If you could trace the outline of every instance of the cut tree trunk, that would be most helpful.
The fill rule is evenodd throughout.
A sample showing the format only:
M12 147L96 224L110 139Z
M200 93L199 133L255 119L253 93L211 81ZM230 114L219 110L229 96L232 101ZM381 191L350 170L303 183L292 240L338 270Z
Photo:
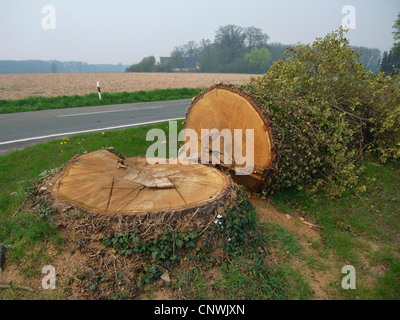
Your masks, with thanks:
M200 229L206 227L215 217L219 211L233 201L235 194L231 180L228 176L212 167L199 164L188 163L168 164L149 164L146 158L130 158L124 159L106 150L100 150L75 157L58 173L47 180L40 188L48 190L54 208L59 212L64 212L66 208L73 208L85 213L86 218L90 216L91 222L86 224L92 227L96 225L100 227L91 229L89 234L103 231L108 228L121 232L138 228L147 233L162 232L166 227ZM111 226L113 221L118 223Z
M52 192L57 199L76 206L87 211L108 215L129 215L136 214L141 215L150 212L180 211L199 207L205 204L218 200L230 186L228 177L212 167L199 164L148 164L146 158L130 158L124 160L105 150L100 150L82 156L67 165L61 177L55 184Z
M224 156L225 148L224 139L222 139L218 150L216 150L211 142L213 140L208 141L209 137L207 137L206 147L209 153L209 161L212 162L213 157L219 154L220 161L220 165L230 171L234 179L240 183L254 190L259 188L268 174L272 174L272 169L275 159L275 155L273 150L274 144L269 123L253 98L240 89L230 86L218 84L205 91L192 101L190 108L188 110L185 122L185 129L193 129L197 134L198 140L196 144L198 157L201 158L201 152L204 151L204 140L202 148L202 130L206 129L210 130L215 129L220 133L226 128L231 132L232 140L232 148L227 147L233 160ZM238 168L242 168L249 164L237 164L244 161L235 158L235 149L242 150L242 156L247 155L247 152L251 150L248 144L252 144L254 152L254 170L244 175L238 175ZM254 140L246 137L246 129L254 129ZM240 139L234 139L234 130L241 129L242 134ZM210 137L212 139L220 139L221 133ZM190 145L190 138L187 138L185 145ZM187 156L189 151L193 150L186 150Z

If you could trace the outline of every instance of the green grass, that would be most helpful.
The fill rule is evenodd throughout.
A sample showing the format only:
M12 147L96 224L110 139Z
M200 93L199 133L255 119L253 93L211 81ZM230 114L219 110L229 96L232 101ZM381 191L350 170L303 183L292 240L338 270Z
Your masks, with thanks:
M290 232L283 227L275 223L267 223L266 226L267 232L271 238L272 245L279 247L279 250L286 253L286 254L294 257L298 257L301 252L301 247L299 243L294 234Z
M278 228L274 225L264 224L258 221L255 207L251 203L242 193L238 192L238 202L221 220L221 225L216 224L213 228L218 235L218 246L223 249L225 256L215 259L212 248L203 247L206 254L198 252L196 257L198 262L194 268L188 268L176 275L179 287L182 291L182 297L199 300L208 299L245 300L273 300L308 299L313 296L306 279L299 271L286 262L282 262L273 266L267 261L269 256L269 248L278 242L285 246L290 246L296 253L298 249L298 243L291 234L282 228Z
M249 261L235 257L230 263L225 262L218 268L219 276L217 279L210 278L205 281L204 276L208 272L201 270L184 272L180 274L180 278L179 287L183 289L183 294L186 299L197 300L220 300L270 300L309 299L312 295L309 287L306 281L302 275L288 264L280 264L272 268L266 264L263 260L253 260Z
M236 258L230 263L225 263L220 269L223 277L216 282L215 287L222 294L224 298L230 300L234 299L251 300L278 300L301 299L309 299L312 295L310 289L304 277L298 271L294 269L288 264L281 263L273 268L265 263L262 259L255 259L250 262L246 260Z
M390 268L389 271L379 278L376 286L372 294L376 299L391 300L400 300L400 285L399 281L400 277L400 261L399 256L395 257L391 251L387 249L382 252L377 253L373 260L374 262L383 263L385 266Z
M54 109L71 108L87 106L107 105L128 103L145 102L183 99L190 98L199 94L201 89L184 88L179 89L158 89L149 91L145 91L114 93L102 93L102 99L100 100L97 93L93 93L85 95L64 96L56 97L32 97L16 100L0 100L0 114Z
M384 165L378 164L372 158L365 161L366 169L358 183L358 187L339 198L333 198L324 193L316 194L310 194L305 191L289 190L276 193L272 200L275 205L284 212L294 214L299 211L305 213L317 222L323 229L323 241L324 247L334 252L343 265L349 264L354 265L360 274L360 279L375 278L376 282L372 290L361 283L360 290L343 292L343 298L353 298L376 299L388 297L399 298L400 282L399 272L400 260L400 178L400 169L398 164L389 163ZM373 271L372 267L378 267L382 265L386 269L385 275L377 278ZM371 254L374 258L370 262L369 267L365 267L365 261Z

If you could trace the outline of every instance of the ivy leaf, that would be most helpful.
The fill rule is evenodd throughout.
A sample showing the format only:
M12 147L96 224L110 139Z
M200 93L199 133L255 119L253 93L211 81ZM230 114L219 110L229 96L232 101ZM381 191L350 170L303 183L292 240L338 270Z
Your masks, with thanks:
M183 247L184 243L184 241L179 239L177 240L176 241L176 245L178 249L179 247L179 249Z

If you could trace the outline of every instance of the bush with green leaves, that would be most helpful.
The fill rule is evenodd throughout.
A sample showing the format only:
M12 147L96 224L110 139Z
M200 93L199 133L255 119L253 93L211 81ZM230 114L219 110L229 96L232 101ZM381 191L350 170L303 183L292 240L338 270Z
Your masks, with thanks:
M354 185L358 177L359 161L366 151L377 153L382 161L400 156L400 84L399 77L388 76L381 73L375 76L372 72L365 69L360 59L360 55L353 50L344 36L345 32L342 28L318 39L310 45L298 45L296 49L288 48L285 54L287 58L276 61L265 75L254 79L242 88L258 102L265 116L271 123L277 158L275 165L275 175L270 175L265 184L264 190L270 192L281 188L295 187L299 189L306 188L313 190L324 189L332 194L337 195Z

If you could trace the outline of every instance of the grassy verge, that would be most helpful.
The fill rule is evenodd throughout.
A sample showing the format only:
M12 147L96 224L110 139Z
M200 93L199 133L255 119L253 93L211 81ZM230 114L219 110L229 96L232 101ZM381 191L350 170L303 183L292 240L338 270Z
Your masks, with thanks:
M225 220L209 229L214 238L196 239L196 248L185 249L176 256L169 257L171 244L175 247L188 243L190 248L194 243L195 235L186 242L184 235L176 234L165 235L164 240L150 245L143 243L141 247L144 262L135 281L135 297L178 299L309 299L315 297L310 274L314 272L314 282L319 282L318 275L320 271L330 274L336 273L329 289L329 297L336 299L398 299L400 295L400 210L400 197L399 166L394 164L380 165L369 159L366 163L367 168L357 189L335 200L324 194L312 195L302 191L287 190L274 195L271 200L281 211L294 217L302 216L321 227L322 242L311 239L278 223L261 222L258 214L268 199L254 208L244 196ZM57 253L65 251L65 243L45 204L41 205L36 212L18 211L34 182L47 172L64 164L74 155L103 148L112 147L125 156L143 156L153 141L147 142L145 138L149 129L160 128L168 134L169 126L167 122L154 125L134 128L118 131L81 135L41 144L0 157L0 242L11 246L7 251L7 268L14 267L23 278L13 279L15 285L26 286L30 279L42 279L41 266L51 263ZM48 298L65 299L72 282L95 280L88 288L93 291L120 276L111 272L110 279L84 277L78 267L75 279L69 279L67 284L58 284L63 290L48 294L33 294L17 288L0 289L0 299L44 299ZM330 252L340 265L353 264L357 273L357 290L343 290L339 283L344 276L330 265ZM168 284L158 279L167 267L170 273L172 283ZM123 292L119 295L112 294L109 299L129 297L131 293ZM182 124L178 122L178 130L182 130ZM110 238L108 246L114 242Z
M381 165L371 159L365 162L366 169L358 186L355 190L344 195L339 199L330 197L325 194L311 195L303 191L289 190L276 194L272 200L283 212L293 215L306 215L323 228L323 247L332 250L337 258L343 265L347 264L355 267L358 285L357 290L341 290L337 292L336 298L385 299L400 299L400 293L400 193L400 169L398 164L389 164Z
M268 260L270 256L269 249L275 239L274 235L270 236L268 224L261 223L257 218L257 211L245 194L239 191L237 204L232 208L228 210L227 214L211 227L207 238L198 241L198 249L189 253L181 260L181 264L172 270L171 278L174 280L169 287L170 298L197 300L273 300L310 299L313 295L305 277L287 263L280 263L276 265L271 265ZM155 283L144 291L149 292L149 298L154 298L153 294L162 288L163 283Z
M102 93L102 99L100 100L97 93L93 93L85 95L81 95L54 97L30 97L25 99L11 100L0 100L0 114L53 109L70 108L88 106L105 105L144 102L171 100L175 100L191 98L199 94L200 89L183 88L181 89L160 89L148 91L144 91L115 93Z

